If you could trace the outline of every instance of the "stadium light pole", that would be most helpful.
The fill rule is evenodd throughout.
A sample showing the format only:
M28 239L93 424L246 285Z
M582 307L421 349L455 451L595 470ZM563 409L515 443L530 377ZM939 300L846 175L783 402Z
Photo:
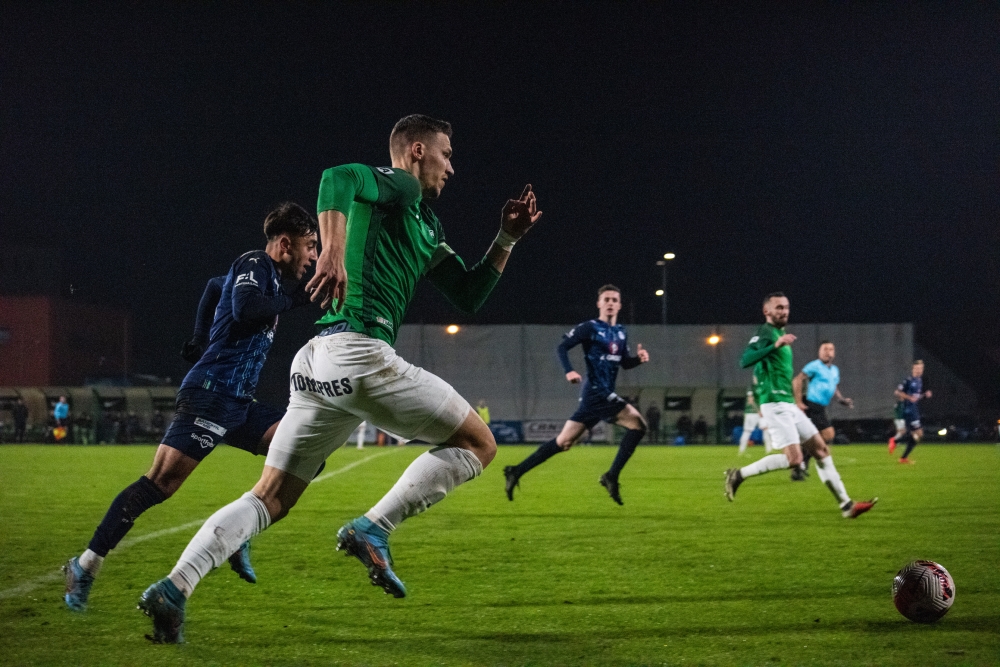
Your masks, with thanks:
M669 252L664 254L663 259L656 262L657 266L661 266L662 273L661 289L656 291L656 295L661 298L661 325L667 325L667 303L668 299L667 284L667 268L668 262L676 257L675 253Z

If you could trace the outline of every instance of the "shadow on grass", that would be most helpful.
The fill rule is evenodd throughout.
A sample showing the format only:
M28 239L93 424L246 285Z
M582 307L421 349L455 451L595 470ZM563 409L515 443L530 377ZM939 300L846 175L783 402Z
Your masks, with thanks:
M897 621L872 621L857 619L829 622L804 621L793 623L778 623L693 627L666 626L658 628L609 628L602 632L588 631L580 633L570 632L495 632L471 633L466 631L421 633L418 642L433 639L439 641L478 641L497 642L508 645L543 643L581 645L603 642L672 638L750 637L780 635L829 633L843 631L867 634L916 635L929 632L950 633L976 632L993 634L1000 625L1000 616L948 619L932 626L916 624L901 618ZM366 644L375 640L372 636L360 637L330 637L328 642L344 644ZM382 641L407 643L417 638L401 640L397 638Z
M571 599L550 599L535 601L525 601L519 600L501 601L480 605L489 608L526 608L569 605L582 606L627 605L670 605L680 603L753 602L777 600L777 601L837 599L844 597L842 593L832 592L825 594L803 591L799 594L790 594L786 592L756 592L737 592L714 595L682 595L638 596L634 595L622 596L607 596Z

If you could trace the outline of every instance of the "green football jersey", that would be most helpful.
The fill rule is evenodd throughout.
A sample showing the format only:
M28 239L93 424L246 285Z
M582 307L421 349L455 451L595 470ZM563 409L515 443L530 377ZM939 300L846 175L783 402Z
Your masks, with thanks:
M791 347L787 344L775 349L776 340L785 333L784 329L779 329L766 322L758 330L757 334L751 339L741 358L741 367L746 368L753 366L757 397L759 404L779 402L794 403L794 397L792 389L793 367L793 356Z
M344 306L338 313L333 311L334 303L317 324L325 327L344 321L355 331L393 344L419 279L426 275L456 306L467 312L476 312L499 279L499 272L484 259L469 271L446 243L441 223L423 199L419 181L403 169L350 164L325 170L321 179L317 208L318 212L337 210L347 217L345 260L347 291Z

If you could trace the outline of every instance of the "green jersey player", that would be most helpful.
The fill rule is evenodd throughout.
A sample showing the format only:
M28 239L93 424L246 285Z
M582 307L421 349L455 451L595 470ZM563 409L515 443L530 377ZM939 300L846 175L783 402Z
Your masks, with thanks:
M373 584L396 597L405 597L405 587L392 570L387 537L402 521L427 509L457 486L479 475L495 456L497 446L488 427L468 403L447 382L399 357L392 346L418 280L425 276L458 308L472 313L482 305L497 282L513 246L541 217L531 185L503 207L500 231L483 260L469 269L446 243L442 227L427 202L439 196L448 178L453 175L450 124L417 114L398 121L390 136L391 167L346 164L323 173L318 200L321 249L315 276L305 288L330 311L319 321L323 330L297 353L291 369L289 409L272 440L262 477L252 491L212 515L194 537L169 576L146 589L139 605L154 620L154 642L181 642L185 602L201 578L228 558L243 542L287 515L307 486L315 470L364 420L387 432L439 446L417 457L390 491L367 513L338 530L338 547L362 561Z
M766 321L751 339L741 358L741 367L746 368L753 367L756 391L762 416L768 423L774 448L782 453L771 454L745 467L729 469L725 474L725 494L728 500L733 501L737 489L746 478L799 465L802 460L802 448L816 458L818 475L834 495L845 518L854 518L871 509L877 500L855 502L848 495L825 442L817 429L796 404L793 389L793 357L791 345L796 339L795 335L785 332L790 310L789 300L783 293L775 292L764 298L763 311Z

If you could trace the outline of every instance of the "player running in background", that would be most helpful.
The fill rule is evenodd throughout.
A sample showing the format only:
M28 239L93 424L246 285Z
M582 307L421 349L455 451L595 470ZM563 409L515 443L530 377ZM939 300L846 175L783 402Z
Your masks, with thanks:
M782 449L781 454L771 454L742 468L728 469L725 474L725 496L732 501L738 488L746 478L799 465L802 459L802 449L810 451L817 461L818 475L837 499L843 518L854 518L871 509L877 500L855 502L848 495L825 442L816 428L794 402L792 382L793 376L793 358L791 345L797 337L784 331L790 312L789 300L779 291L764 297L763 310L766 321L751 339L741 358L742 368L753 367L762 416L768 421L775 449Z
M829 341L821 341L818 351L818 358L807 364L793 380L793 388L796 404L814 424L827 444L832 444L835 436L835 430L826 412L827 407L834 397L840 404L852 409L854 404L852 399L844 397L839 390L840 374L839 368L832 363L835 357L835 345ZM807 451L803 453L803 460L800 465L792 468L791 477L792 481L801 481L805 479L811 454ZM809 384L806 394L803 398L803 383Z
M902 438L890 440L888 452L893 453L898 442L906 442L906 447L899 462L905 464L912 463L909 459L909 455L923 437L923 430L918 405L921 399L932 397L932 391L923 389L923 380L924 364L922 360L915 360L912 366L911 375L898 385L894 393L895 397L903 403L902 415L906 426L906 433Z
M602 420L623 426L626 430L610 468L598 480L617 504L623 504L620 494L619 475L646 432L646 423L639 411L614 392L619 367L630 369L648 361L650 357L640 344L634 357L629 354L626 332L622 325L617 324L617 317L621 307L620 289L610 284L601 287L598 292L599 318L579 324L566 334L558 348L558 355L569 383L580 384L583 378L572 368L567 351L582 344L588 376L582 387L578 410L569 418L558 436L542 445L518 465L504 467L505 489L508 499L512 501L514 489L523 475L558 453L566 451L588 430Z
M896 431L894 435L888 441L890 454L894 451L897 441L907 432L906 422L904 415L905 408L907 401L897 401L894 407L894 416L893 420Z
M310 302L302 285L289 296L282 288L280 278L300 280L317 256L317 222L297 204L285 203L268 214L264 223L267 248L246 253L234 262L221 289L207 348L183 380L177 396L176 413L156 452L151 469L116 497L92 537L87 550L64 565L66 577L65 603L73 610L84 610L94 581L108 552L119 544L142 513L173 495L198 465L220 442L256 454L265 454L284 411L255 402L253 398L258 378L273 340L278 314ZM232 568L246 581L256 582L245 542L231 561ZM211 281L201 302L208 303L214 298Z
M740 440L738 453L742 455L749 445L751 436L754 430L760 428L765 447L765 453L768 454L772 451L772 444L769 430L766 421L760 415L753 385L748 390L745 404L743 428Z
M338 532L338 546L363 562L373 583L396 597L405 597L405 587L392 570L388 536L404 521L443 499L453 488L478 476L496 455L496 444L488 427L467 402L445 381L399 357L391 347L420 277L426 276L458 309L477 312L496 285L515 244L541 217L531 185L502 208L500 231L483 259L469 270L445 242L443 228L428 203L439 196L448 178L453 175L450 124L417 114L400 119L390 135L391 168L349 164L326 170L321 180L318 204L322 249L315 276L307 286L329 310L319 323L327 328L301 348L292 364L290 406L272 441L261 479L252 490L212 515L193 538L169 576L147 588L138 604L154 621L154 642L181 642L186 601L200 580L249 538L286 516L308 485L314 471L364 420L405 439L417 439L438 446L416 458L389 492L366 514L346 524Z

